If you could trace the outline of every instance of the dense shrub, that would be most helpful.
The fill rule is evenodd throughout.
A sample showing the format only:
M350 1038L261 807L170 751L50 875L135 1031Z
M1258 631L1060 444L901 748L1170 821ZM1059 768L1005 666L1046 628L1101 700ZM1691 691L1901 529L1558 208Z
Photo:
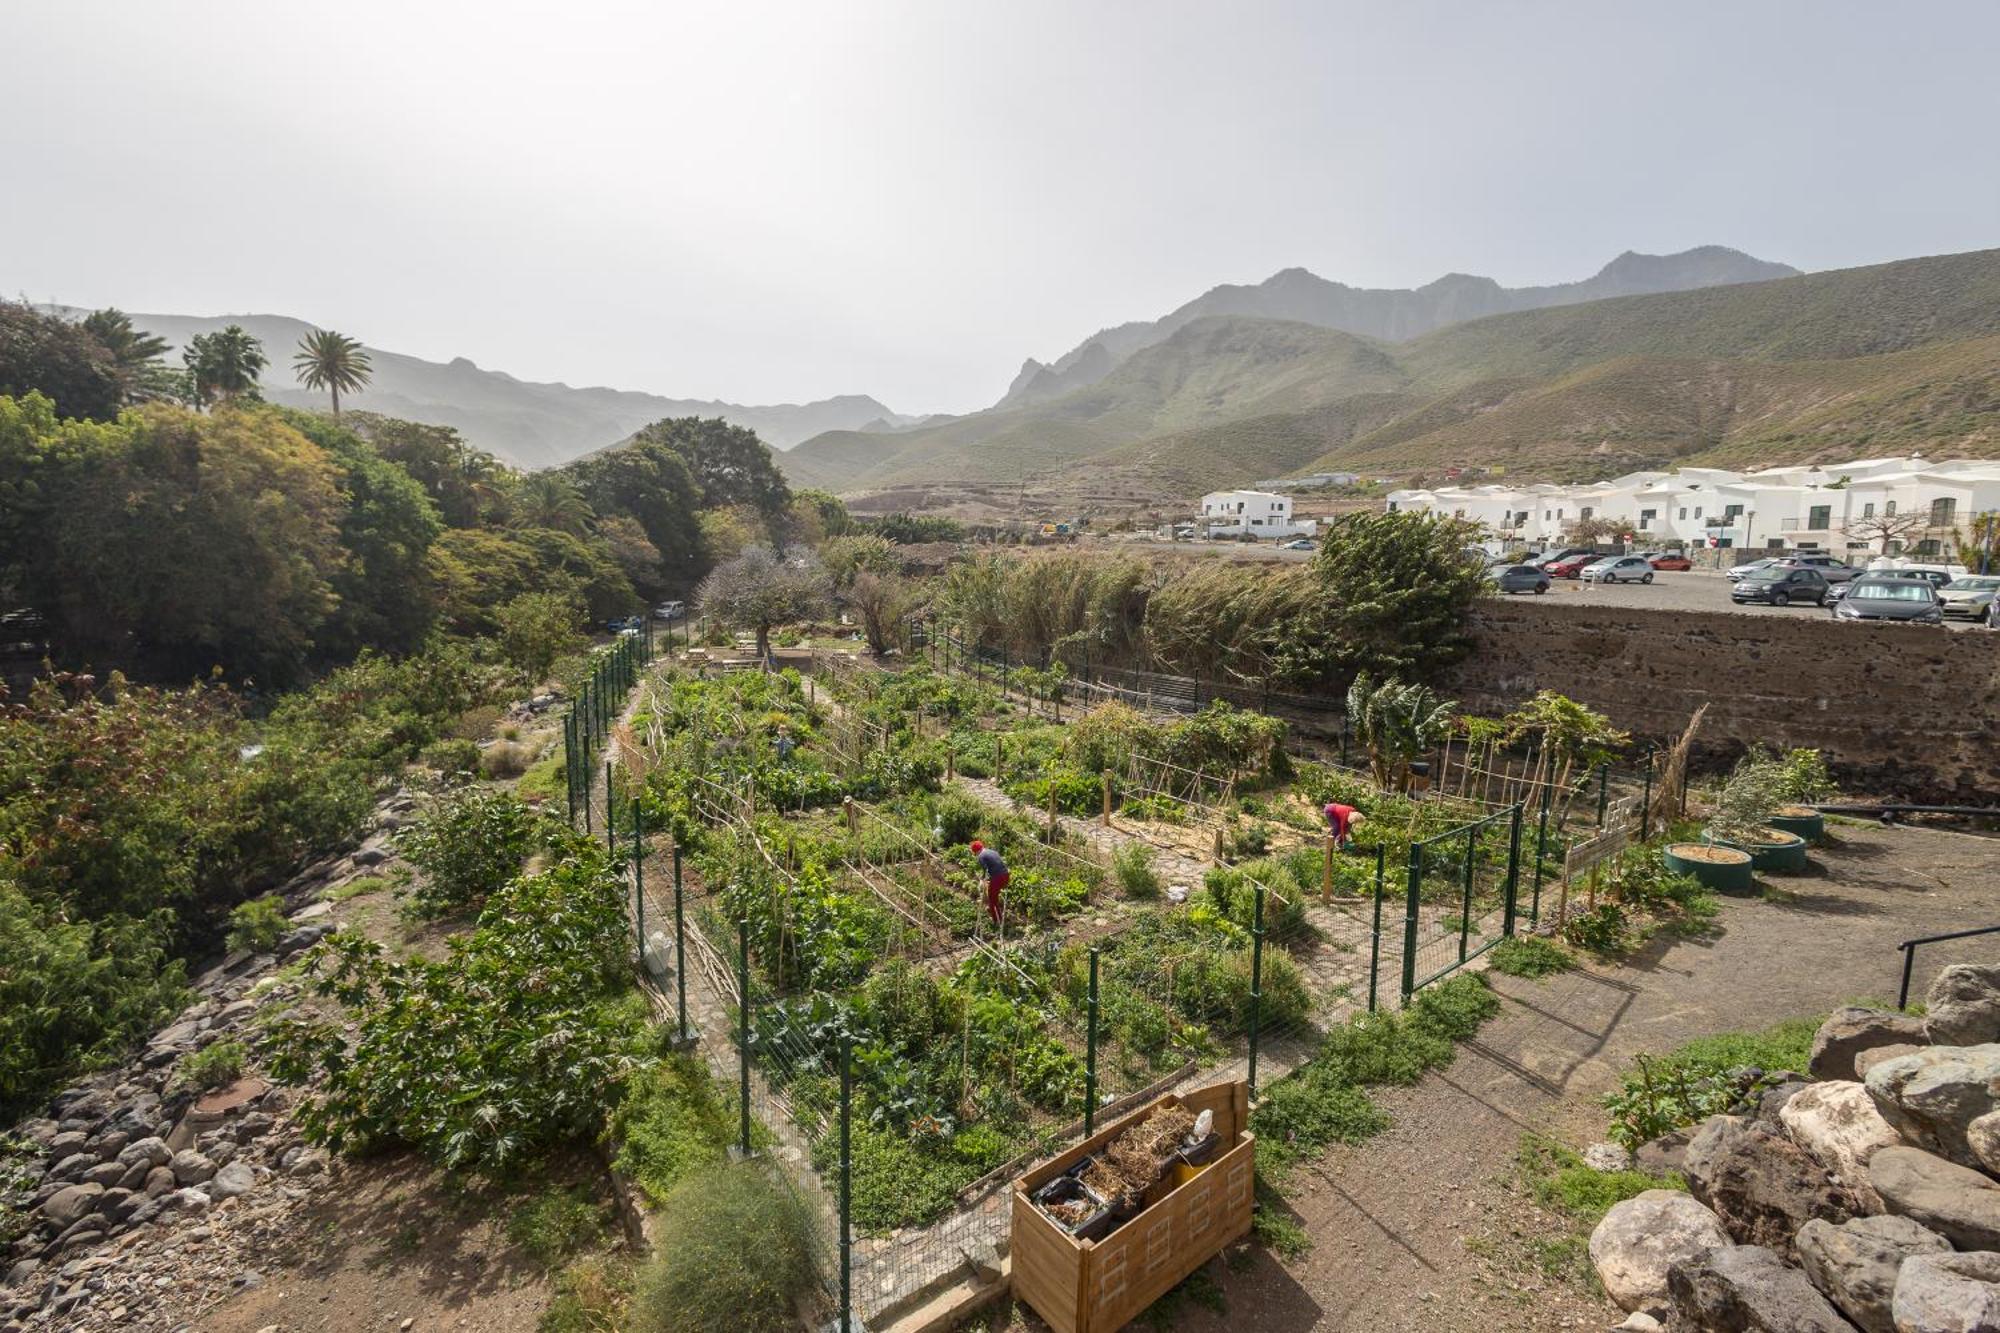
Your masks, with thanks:
M1135 841L1123 844L1112 855L1112 870L1122 892L1129 898L1146 900L1157 898L1162 890L1162 881L1153 866L1152 852L1142 843Z
M264 952L272 948L291 928L284 907L283 899L277 895L268 895L241 903L231 911L226 941L228 949Z
M202 1092L226 1086L241 1077L248 1059L248 1048L240 1041L226 1040L213 1043L181 1059L175 1069L173 1084L175 1088Z
M630 1317L631 1327L641 1333L781 1333L797 1327L798 1309L815 1282L811 1216L802 1203L760 1164L722 1165L685 1179L673 1192L661 1212L654 1259L640 1275Z
M663 1059L656 1067L635 1077L610 1117L608 1134L616 1149L615 1165L635 1180L655 1203L663 1203L677 1184L695 1172L723 1161L736 1130L735 1121L703 1063L689 1056L676 1055Z
M1657 1058L1639 1057L1621 1082L1621 1088L1604 1099L1612 1117L1610 1137L1631 1149L1668 1131L1731 1109L1783 1071L1804 1071L1821 1018L1813 1017L1788 1021L1759 1032L1729 1032L1692 1040Z
M1491 951L1491 965L1494 970L1507 975L1537 979L1567 970L1573 961L1569 953L1556 943L1539 936L1518 936L1501 940Z
M410 894L415 908L426 915L441 915L474 906L517 875L533 844L535 816L515 795L497 788L477 784L444 788L427 797L410 823L396 833L396 849L422 873Z
M594 1135L634 1074L650 1066L643 1012L626 1005L628 928L623 884L594 840L558 833L550 870L517 879L489 897L474 932L450 939L445 959L390 962L372 942L341 931L306 955L314 993L340 1001L354 1036L333 1019L293 1015L274 1027L272 1069L286 1082L307 1085L296 1114L308 1139L340 1149L390 1143L410 1144L445 1165L504 1164L559 1138Z
M464 779L476 774L480 767L480 752L476 743L469 739L447 737L434 742L424 748L419 760L448 779Z

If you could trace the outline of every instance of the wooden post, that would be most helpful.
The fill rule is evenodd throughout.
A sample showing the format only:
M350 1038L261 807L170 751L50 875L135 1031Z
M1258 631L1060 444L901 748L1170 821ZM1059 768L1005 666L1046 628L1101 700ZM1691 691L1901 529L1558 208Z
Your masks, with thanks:
M1048 780L1047 805L1047 841L1053 845L1057 841L1058 825L1058 787L1055 779L1052 775Z
M1336 837L1330 830L1325 836L1323 868L1322 899L1323 904L1331 904L1334 879L1334 867L1336 851Z
M1102 810L1101 823L1106 828L1110 827L1112 818L1112 774L1110 768L1101 771Z
M955 781L955 744L948 744L946 748L946 782Z
M1222 829L1219 825L1214 832L1213 845L1213 859L1216 865L1221 866L1224 862L1224 837Z
M850 836L858 838L858 812L853 799L849 797L843 797L843 808Z

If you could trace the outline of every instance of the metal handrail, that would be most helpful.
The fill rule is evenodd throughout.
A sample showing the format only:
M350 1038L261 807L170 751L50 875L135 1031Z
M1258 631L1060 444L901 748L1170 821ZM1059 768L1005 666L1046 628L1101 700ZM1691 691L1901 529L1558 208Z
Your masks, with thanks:
M2000 932L2000 925L1996 925L1902 941L1897 948L1905 954L1902 978L1897 1004L1898 1009L1906 1008L1911 981L1916 947L1924 945Z

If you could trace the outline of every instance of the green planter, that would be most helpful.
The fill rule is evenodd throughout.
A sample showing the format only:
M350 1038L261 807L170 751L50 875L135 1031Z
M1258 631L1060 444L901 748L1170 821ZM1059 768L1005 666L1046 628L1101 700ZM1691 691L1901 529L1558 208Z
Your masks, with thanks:
M1802 872L1807 868L1807 843L1803 837L1772 827L1769 832L1782 835L1784 840L1730 842L1721 844L1736 847L1749 853L1755 871L1778 874Z
M1672 843L1663 848L1663 860L1669 870L1694 877L1707 888L1723 893L1746 894L1753 890L1754 865L1750 854L1738 848L1699 843Z
M1768 822L1771 827L1803 838L1810 842L1816 842L1822 839L1825 833L1825 817L1821 812L1809 810L1804 807L1791 807L1801 813L1779 813L1772 816Z

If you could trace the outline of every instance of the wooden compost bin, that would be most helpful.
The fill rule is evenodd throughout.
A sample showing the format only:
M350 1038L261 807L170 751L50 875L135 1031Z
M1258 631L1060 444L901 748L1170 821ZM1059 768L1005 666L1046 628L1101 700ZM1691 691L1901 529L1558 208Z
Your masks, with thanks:
M1248 1130L1247 1084L1238 1080L1157 1099L1018 1178L1013 1191L1011 1214L1012 1289L1058 1333L1115 1333L1221 1249L1251 1231L1254 1188L1254 1137ZM1210 1109L1219 1147L1206 1167L1183 1181L1170 1171L1137 1215L1099 1241L1077 1240L1030 1200L1032 1192L1158 1109L1181 1105L1194 1114Z

